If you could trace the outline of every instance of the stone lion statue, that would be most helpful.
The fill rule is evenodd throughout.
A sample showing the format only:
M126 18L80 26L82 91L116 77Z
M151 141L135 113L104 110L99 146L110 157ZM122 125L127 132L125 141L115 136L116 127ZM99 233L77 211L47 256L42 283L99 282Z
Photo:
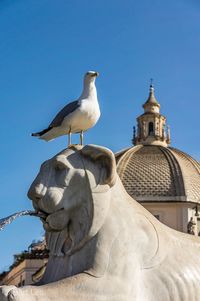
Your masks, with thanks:
M50 256L44 277L38 285L19 288L7 286L1 287L0 301L122 301L198 301L200 297L200 239L173 230L162 224L127 194L116 172L115 157L111 151L102 147L89 145L84 147L74 146L64 150L51 159L43 163L38 175L30 187L28 194L36 210L46 213L46 217L42 220L46 233L47 244L50 251Z

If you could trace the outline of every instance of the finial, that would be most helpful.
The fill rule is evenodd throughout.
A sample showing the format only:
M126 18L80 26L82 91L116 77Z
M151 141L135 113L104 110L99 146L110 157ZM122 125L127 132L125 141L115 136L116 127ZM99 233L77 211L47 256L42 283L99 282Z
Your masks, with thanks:
M170 144L171 137L170 136L170 127L171 126L167 125L167 143Z
M137 127L133 126L133 137L132 141L133 145L136 145L136 128Z
M154 113L159 113L159 110L160 106L155 97L154 92L153 82L153 78L151 78L150 81L149 95L147 100L143 106L143 107L145 111L145 113L150 111ZM157 107L155 110L155 106Z
M152 77L150 80L150 93L153 93L154 92L153 79Z

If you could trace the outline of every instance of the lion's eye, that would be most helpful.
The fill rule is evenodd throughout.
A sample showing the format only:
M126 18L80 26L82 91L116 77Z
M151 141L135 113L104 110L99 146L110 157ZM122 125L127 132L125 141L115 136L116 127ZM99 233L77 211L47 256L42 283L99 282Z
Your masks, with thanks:
M59 171L65 169L67 169L66 165L61 162L56 162L55 167L54 165L55 170Z
M55 180L57 184L58 187L64 187L68 186L68 181L69 183L68 177L69 171L70 173L70 168L68 167L64 164L61 163L63 162L56 162L55 166L54 164L55 176Z

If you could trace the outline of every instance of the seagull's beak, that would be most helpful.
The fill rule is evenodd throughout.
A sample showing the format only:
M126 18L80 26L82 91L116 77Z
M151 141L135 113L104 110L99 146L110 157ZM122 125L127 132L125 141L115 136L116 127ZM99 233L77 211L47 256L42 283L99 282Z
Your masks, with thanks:
M100 75L98 74L100 73L96 72L91 76L96 77Z

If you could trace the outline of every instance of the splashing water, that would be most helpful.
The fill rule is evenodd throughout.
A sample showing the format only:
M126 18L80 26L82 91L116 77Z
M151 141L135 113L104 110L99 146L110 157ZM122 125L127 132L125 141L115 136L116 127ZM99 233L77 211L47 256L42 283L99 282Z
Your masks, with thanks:
M23 210L25 211L21 211L13 214L7 217L0 219L0 231L4 229L3 228L7 225L12 223L16 218L27 215L33 216L37 216L40 217L40 214L38 212L29 210Z

